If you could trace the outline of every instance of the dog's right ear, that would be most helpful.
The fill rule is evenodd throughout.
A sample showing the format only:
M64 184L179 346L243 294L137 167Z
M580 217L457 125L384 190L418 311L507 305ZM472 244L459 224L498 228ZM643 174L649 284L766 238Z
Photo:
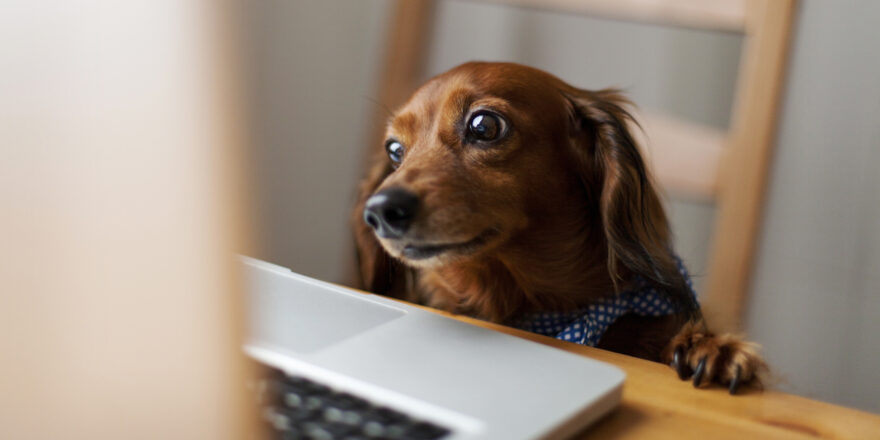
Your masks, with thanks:
M382 182L393 170L390 162L383 149L372 158L367 174L361 183L351 220L355 239L358 275L357 287L374 293L393 296L395 288L399 289L403 288L402 283L396 282L404 277L406 269L398 262L386 253L376 238L373 229L368 226L363 218L363 212L366 201L375 191Z
M569 88L562 93L568 101L572 127L574 161L588 193L592 191L598 206L607 247L608 272L617 289L633 275L641 277L666 294L687 316L695 316L699 313L697 304L672 252L669 225L659 196L629 127L634 120L626 108L630 103L618 91L613 89L592 91Z

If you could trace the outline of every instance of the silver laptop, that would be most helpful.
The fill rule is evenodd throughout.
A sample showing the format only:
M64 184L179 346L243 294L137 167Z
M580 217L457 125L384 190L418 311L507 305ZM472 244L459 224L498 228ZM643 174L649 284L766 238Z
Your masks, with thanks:
M442 438L446 440L562 438L575 434L613 409L620 401L625 374L616 367L519 338L451 319L376 295L364 294L299 275L285 268L243 256L248 302L249 335L245 350L254 359L277 370L270 383L262 382L263 415L279 438L396 438L413 439Z

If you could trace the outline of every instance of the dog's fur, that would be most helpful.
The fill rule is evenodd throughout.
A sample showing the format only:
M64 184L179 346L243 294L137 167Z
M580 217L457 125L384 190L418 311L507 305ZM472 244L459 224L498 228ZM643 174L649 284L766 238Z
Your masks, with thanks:
M679 373L686 377L688 368L697 370L695 385L736 382L737 369L743 382L753 382L763 363L752 345L729 335L709 334L672 253L668 220L630 129L634 121L625 108L630 103L615 90L590 91L578 89L543 71L510 63L466 63L428 81L392 116L386 135L406 148L399 168L381 151L361 186L354 221L362 289L502 323L528 312L572 309L622 290L638 275L651 283L676 305L680 314L657 318L627 315L615 321L601 340L599 347L667 363L677 357ZM361 217L367 199L381 189L401 187L419 197L419 213L403 238L379 238ZM467 140L467 117L477 109L489 109L507 121L508 133L496 142L482 143ZM409 260L402 253L405 246L468 243L427 259Z

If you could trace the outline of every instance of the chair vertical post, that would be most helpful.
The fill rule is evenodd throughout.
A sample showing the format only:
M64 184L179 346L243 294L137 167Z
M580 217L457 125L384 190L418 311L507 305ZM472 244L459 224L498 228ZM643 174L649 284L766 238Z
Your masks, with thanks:
M432 26L432 17L435 4L434 0L396 0L392 7L392 14L388 26L381 78L378 90L379 105L387 107L378 109L373 117L372 131L368 140L372 144L367 159L381 144L381 140L384 135L385 123L388 117L386 110L392 110L404 102L421 80Z
M794 0L750 0L747 9L745 43L743 50L726 155L721 163L718 188L716 224L709 265L704 311L717 330L734 331L742 329L746 303L761 219L763 199L774 140L778 107L782 90L790 32L794 9Z

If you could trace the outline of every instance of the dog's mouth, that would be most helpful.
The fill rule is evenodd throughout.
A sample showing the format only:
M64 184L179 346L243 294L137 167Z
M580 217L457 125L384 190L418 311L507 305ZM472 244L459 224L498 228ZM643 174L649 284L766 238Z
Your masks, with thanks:
M411 260L425 260L443 254L452 252L462 255L469 254L481 248L492 238L497 235L497 231L493 230L487 230L470 240L464 242L440 244L408 244L403 247L401 253L404 258Z

